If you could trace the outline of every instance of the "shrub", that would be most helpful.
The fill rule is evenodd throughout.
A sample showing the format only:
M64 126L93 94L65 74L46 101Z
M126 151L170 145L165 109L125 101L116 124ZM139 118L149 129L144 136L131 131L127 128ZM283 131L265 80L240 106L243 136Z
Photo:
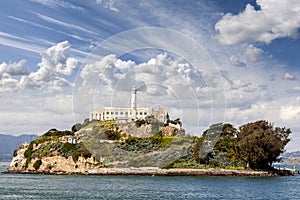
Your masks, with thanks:
M48 164L47 167L47 169L51 170L53 167L53 165L52 164Z
M33 144L35 143L31 142L27 149L24 153L25 158L31 159L31 157L33 149Z
M78 131L82 128L82 124L78 123L77 123L73 125L71 129L73 132L77 132Z
M135 123L137 127L142 127L140 126L144 124L147 122L143 119L139 120L141 119L139 119L135 121Z
M73 150L77 149L76 148L76 144L66 143L64 143L61 149L61 152L65 154L67 154Z
M106 130L105 129L104 133L107 139L110 140L119 140L121 136L119 132L118 131Z
M16 149L15 151L14 149L13 157L16 157L18 153L18 149Z
M55 129L51 129L42 136L40 137L51 136L51 137L55 136L59 137L71 135L72 136L75 134L72 132L67 130L63 131L59 131ZM45 139L47 139L46 137Z
M42 163L42 159L41 161L40 159L36 161L33 165L34 169L37 170L38 170Z

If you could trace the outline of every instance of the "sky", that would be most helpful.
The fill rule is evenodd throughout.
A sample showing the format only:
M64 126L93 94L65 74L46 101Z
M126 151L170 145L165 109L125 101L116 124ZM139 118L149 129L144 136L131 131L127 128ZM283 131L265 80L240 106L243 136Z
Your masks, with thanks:
M151 108L164 107L168 109L171 118L181 118L187 132L198 136L213 123L222 122L231 123L237 126L263 119L272 123L276 126L292 128L292 140L287 147L288 151L300 150L300 72L300 53L300 2L296 0L283 1L273 0L159 0L68 0L1 0L0 7L0 133L13 135L28 134L41 134L52 128L69 129L75 122L81 122L89 116L89 111L100 109L105 106L128 106L130 101L130 91L133 86L138 87L138 105Z

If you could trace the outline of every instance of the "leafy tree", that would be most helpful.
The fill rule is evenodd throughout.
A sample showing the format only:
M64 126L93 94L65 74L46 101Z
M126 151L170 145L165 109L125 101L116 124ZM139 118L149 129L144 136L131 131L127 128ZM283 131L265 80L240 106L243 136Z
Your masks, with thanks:
M82 124L78 123L77 123L73 125L71 129L73 132L77 132L78 131L82 128Z
M289 141L290 141L289 136L291 133L290 129L276 127L275 129L272 124L264 120L261 120L241 126L237 135L237 142L236 149L239 156L244 161L246 165L253 169L269 169L273 161L276 161L276 157L278 157L284 150L284 148Z

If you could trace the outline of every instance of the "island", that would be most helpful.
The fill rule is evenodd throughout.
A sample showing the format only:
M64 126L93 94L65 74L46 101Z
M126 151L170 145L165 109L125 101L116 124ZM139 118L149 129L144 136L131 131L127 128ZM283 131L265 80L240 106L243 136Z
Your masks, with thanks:
M147 107L138 107L136 101L137 88L132 88L131 107L106 107L101 110L90 112L90 117L82 123L74 124L70 130L61 131L54 129L48 131L28 144L23 144L14 151L13 158L6 173L29 173L52 174L78 174L101 175L162 175L167 176L171 175L186 176L266 176L291 175L295 172L284 170L279 170L272 168L272 164L283 151L286 145L290 140L291 129L274 127L272 123L264 120L248 123L237 128L233 125L228 123L221 123L213 124L199 136L190 135L183 130L183 125L179 118L172 120L164 107L152 108L151 113Z
M14 151L14 156L6 173L29 173L52 174L78 174L101 175L124 175L197 176L266 176L293 175L292 171L272 169L271 165L283 150L288 141L289 129L274 127L266 121L259 121L241 126L238 131L230 124L215 124L211 126L199 137L186 134L183 129L174 127L180 127L180 119L169 120L167 124L160 122L150 117L145 120L138 120L131 122L122 123L112 120L103 121L99 120L85 120L84 124L74 124L71 130L61 131L52 129L28 144L23 144ZM213 142L213 149L209 148Z

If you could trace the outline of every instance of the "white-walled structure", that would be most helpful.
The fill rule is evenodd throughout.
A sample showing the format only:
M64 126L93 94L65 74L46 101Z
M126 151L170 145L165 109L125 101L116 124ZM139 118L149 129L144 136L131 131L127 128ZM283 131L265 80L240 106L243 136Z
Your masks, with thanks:
M90 120L96 119L99 120L113 120L126 121L130 121L138 119L144 119L148 116L150 116L149 109L148 107L137 107L137 99L136 101L137 89L133 87L131 94L131 107L104 107L104 109L98 111L94 111L90 112Z
M148 107L138 107L134 109L130 108L118 107L106 107L102 110L98 111L94 111L90 113L90 119L105 120L123 120L125 121L139 119L145 119L147 115L148 117L149 115L149 111Z

